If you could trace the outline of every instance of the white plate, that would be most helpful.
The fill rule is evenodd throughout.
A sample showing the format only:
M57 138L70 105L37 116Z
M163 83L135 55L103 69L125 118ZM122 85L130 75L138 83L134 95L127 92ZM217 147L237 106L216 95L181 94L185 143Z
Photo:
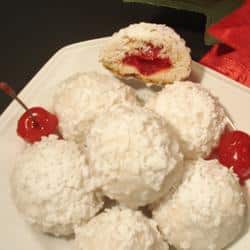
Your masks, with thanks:
M16 155L23 149L24 143L16 135L16 122L23 110L14 101L0 117L0 147L1 151L0 164L1 169L0 176L0 203L1 207L0 220L0 250L69 250L73 242L62 239L56 239L33 231L24 221L22 217L18 214L10 197L9 180L9 173ZM68 76L76 72L93 70L110 74L98 62L99 49L108 38L103 38L84 42L65 47L55 54L33 79L29 82L20 95L25 102L30 106L37 105L42 105L50 108L51 100L56 84ZM191 79L200 82L212 91L215 96L218 96L221 102L225 107L238 128L245 131L250 132L250 120L249 116L250 100L250 89L247 88L217 73L194 62L193 65ZM236 250L244 250L249 249L250 243L250 232L248 232L229 249Z

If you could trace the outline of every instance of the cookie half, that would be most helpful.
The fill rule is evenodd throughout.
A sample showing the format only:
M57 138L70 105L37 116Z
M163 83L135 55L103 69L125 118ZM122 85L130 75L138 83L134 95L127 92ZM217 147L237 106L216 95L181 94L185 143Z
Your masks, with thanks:
M172 83L173 81L186 79L190 75L191 69L191 62L190 49L185 45L185 41L171 28L160 24L141 23L137 24L133 24L125 28L114 34L101 51L100 56L100 60L102 64L116 75L120 77L134 77L142 80L148 83L161 85L164 84Z

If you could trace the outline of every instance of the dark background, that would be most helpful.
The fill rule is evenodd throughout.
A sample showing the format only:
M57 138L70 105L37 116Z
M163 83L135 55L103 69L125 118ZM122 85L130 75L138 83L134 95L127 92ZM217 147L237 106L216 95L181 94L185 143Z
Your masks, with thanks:
M19 92L25 85L36 73L56 51L64 46L69 44L86 40L110 35L119 29L133 23L143 21L158 23L163 23L173 27L186 40L187 44L192 50L192 56L194 60L199 60L204 53L209 49L204 45L203 36L205 25L205 18L203 15L184 11L179 11L172 9L139 4L124 3L120 0L107 0L105 1L83 1L82 6L72 7L41 7L31 8L21 7L1 8L0 21L0 81L5 81L10 84ZM10 98L0 92L0 113L5 109L10 102Z

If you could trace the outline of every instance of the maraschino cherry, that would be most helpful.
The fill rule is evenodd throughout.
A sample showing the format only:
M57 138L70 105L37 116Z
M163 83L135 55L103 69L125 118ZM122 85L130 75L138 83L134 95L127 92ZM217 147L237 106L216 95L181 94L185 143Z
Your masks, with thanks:
M57 134L58 120L56 116L48 111L41 107L33 107L29 109L23 102L16 94L14 90L6 83L0 81L0 90L1 90L14 99L26 110L24 114L19 118L17 126L17 134L21 137L26 141L30 143L33 143L41 140L42 136L47 136L50 134Z
M243 132L239 131L226 131L222 136L219 144L218 151L218 157L220 162L224 165L228 167L233 167L234 172L239 176L241 184L243 184L246 179L250 178L250 136L247 134Z

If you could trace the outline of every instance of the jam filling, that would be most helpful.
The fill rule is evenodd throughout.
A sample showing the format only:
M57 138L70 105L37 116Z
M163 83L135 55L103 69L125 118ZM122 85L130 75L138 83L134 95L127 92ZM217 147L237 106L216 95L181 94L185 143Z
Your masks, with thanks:
M134 67L142 74L148 76L146 75L151 75L160 71L163 70L170 68L172 65L170 59L167 57L162 58L159 54L162 48L160 47L156 47L149 43L146 50L138 49L135 53L131 54L126 54L122 61L123 63Z

